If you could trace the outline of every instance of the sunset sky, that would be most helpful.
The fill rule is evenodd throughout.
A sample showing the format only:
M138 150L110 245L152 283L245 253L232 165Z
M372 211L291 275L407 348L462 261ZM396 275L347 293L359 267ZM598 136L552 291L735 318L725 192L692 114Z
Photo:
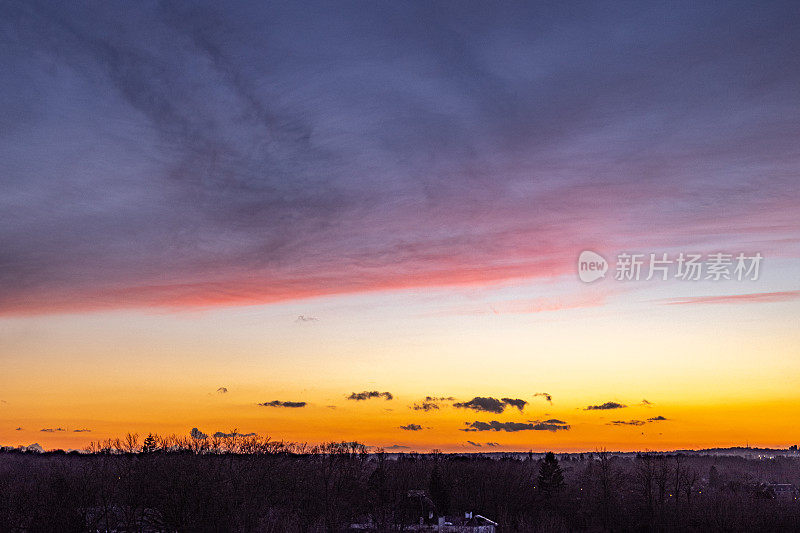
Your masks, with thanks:
M784 447L800 443L800 19L797 2L540 3L443 2L115 3L64 4L6 1L0 9L0 444L72 448L125 433L252 432L294 441L355 440L392 450L500 451L519 450L659 450L740 445ZM758 279L680 280L672 263L668 279L616 280L617 257L622 254L762 255ZM588 249L609 261L606 277L587 284L578 279L578 255Z

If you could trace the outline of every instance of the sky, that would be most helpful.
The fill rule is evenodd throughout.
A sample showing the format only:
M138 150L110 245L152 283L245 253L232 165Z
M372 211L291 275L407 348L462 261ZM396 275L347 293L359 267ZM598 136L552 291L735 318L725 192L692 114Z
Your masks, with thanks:
M786 446L800 442L793 420L800 406L800 70L800 7L792 2L648 3L379 2L299 3L108 2L64 4L3 1L0 12L0 444L72 448L125 433L252 432L294 441L356 440L385 449L426 451L595 450L651 450L739 445ZM715 253L731 254L731 279L680 279L676 271L680 254L701 254L705 269ZM673 260L668 276L617 279L621 253ZM579 278L578 256L588 249L609 261L606 276L587 284ZM763 257L758 274L738 280L733 269L738 255Z

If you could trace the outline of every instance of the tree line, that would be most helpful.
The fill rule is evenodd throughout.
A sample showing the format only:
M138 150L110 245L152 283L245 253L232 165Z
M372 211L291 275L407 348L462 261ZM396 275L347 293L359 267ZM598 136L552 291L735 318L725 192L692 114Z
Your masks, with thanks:
M399 531L428 513L445 515L475 512L500 523L499 531L800 531L800 507L795 499L781 499L770 490L769 482L800 482L800 458L785 457L768 460L694 455L645 453L623 457L603 451L587 454L522 454L494 455L429 453L386 454L355 442L333 442L312 446L233 432L226 435L190 437L148 435L141 439L136 435L92 443L86 453L6 451L0 454L0 531L141 531L331 532L347 530L353 523L370 524L373 531Z

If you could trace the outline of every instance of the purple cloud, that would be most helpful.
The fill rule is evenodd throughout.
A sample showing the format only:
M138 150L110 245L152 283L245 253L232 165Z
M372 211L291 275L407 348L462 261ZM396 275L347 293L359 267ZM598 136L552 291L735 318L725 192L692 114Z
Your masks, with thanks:
M176 308L239 305L381 289L479 284L515 278L549 278L572 272L575 253L588 245L617 249L696 246L742 239L764 251L797 246L799 189L796 140L800 135L800 71L795 64L800 17L790 2L722 8L709 4L648 4L624 12L588 3L580 16L561 4L402 5L390 12L379 5L314 5L243 3L233 5L153 3L122 14L117 3L70 5L53 1L32 11L23 3L3 6L0 22L6 36L0 57L3 128L0 158L3 162L0 237L0 314L24 314L141 307Z

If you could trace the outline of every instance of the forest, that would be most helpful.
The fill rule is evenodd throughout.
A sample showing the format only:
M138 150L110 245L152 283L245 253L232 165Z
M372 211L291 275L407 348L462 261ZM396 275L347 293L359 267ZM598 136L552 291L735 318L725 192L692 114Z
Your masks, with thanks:
M522 453L510 454L385 453L354 442L335 442L311 446L235 434L202 438L129 435L125 438L94 442L85 452L35 452L6 448L0 454L0 532L203 531L262 532L345 532L356 524L369 531L401 531L432 517L477 513L497 523L497 532L614 531L800 531L800 507L795 488L800 480L800 457L755 458L678 453L617 454L602 450L583 454Z

